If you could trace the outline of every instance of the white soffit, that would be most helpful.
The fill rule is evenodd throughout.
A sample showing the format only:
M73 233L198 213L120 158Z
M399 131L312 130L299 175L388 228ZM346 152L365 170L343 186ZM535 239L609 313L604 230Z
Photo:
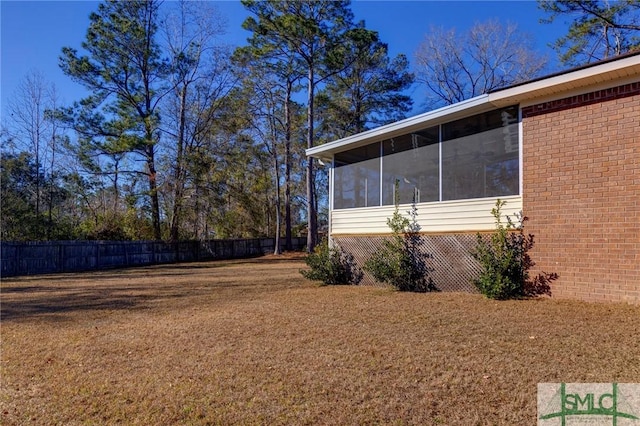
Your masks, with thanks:
M358 147L381 140L390 138L461 118L498 108L516 104L531 103L531 99L547 98L590 87L601 86L609 82L623 80L627 82L640 81L640 53L606 62L602 64L590 66L554 75L480 96L383 126L306 150L306 155L320 159L331 160L334 153Z
M589 87L589 88L609 82L621 80L632 81L640 81L640 55L637 54L601 64L563 73L491 93L489 95L490 102L497 107L519 104L533 99L550 97L568 92L575 91Z
M472 114L485 112L495 108L489 101L489 95L486 94L447 106L412 117L331 142L305 150L308 156L324 159L331 159L334 153L362 146L379 140L390 138L436 125L443 122L465 117Z

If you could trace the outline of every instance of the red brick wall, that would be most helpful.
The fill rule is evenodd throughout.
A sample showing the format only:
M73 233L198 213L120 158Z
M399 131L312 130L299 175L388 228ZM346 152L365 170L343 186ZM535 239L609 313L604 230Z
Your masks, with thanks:
M595 301L624 301L640 305L640 82L523 108L523 206L525 215L529 216L528 231L534 235L536 243L531 253L538 271L555 272L560 276L551 286L553 296Z

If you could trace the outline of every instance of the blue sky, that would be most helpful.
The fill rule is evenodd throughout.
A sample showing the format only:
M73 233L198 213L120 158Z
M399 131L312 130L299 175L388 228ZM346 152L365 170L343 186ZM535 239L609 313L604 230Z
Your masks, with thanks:
M63 46L79 48L84 39L89 20L88 15L97 9L98 2L88 1L12 1L0 0L1 51L0 66L0 113L4 113L7 102L14 95L17 85L30 70L41 71L49 81L54 82L63 102L69 104L81 98L85 93L82 88L63 74L58 67L58 58ZM356 20L365 20L367 28L378 31L382 40L387 43L393 56L402 53L406 54L412 63L414 53L430 26L434 25L463 31L478 22L493 18L516 23L520 29L533 35L537 50L548 55L551 60L550 72L556 70L555 54L548 45L565 32L567 26L561 22L551 25L538 23L545 15L538 9L535 1L372 1L356 0L351 3ZM233 45L243 45L249 34L241 28L241 23L248 16L240 1L214 1L221 13L228 21L226 42ZM416 107L424 100L419 88L414 88L412 92Z

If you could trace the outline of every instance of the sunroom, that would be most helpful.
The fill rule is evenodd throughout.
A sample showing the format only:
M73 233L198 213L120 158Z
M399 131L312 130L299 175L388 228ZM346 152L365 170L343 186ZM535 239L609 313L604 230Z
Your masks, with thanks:
M450 272L452 263L461 262L456 280L438 280L455 282L458 290L472 290L469 279L474 273L470 253L476 233L493 229L495 224L490 212L498 199L506 200L505 214L512 215L522 210L521 183L521 130L518 105L498 106L491 104L486 95L308 150L308 155L318 158L329 168L330 192L329 234L332 242L353 254L360 265L380 245L385 235L390 233L386 220L393 214L397 201L401 213L407 213L414 205L417 210L417 222L423 237L423 249L435 262L442 261Z
M421 247L434 269L430 275L439 289L475 291L472 280L478 274L478 265L470 254L476 244L477 234L491 231L496 227L491 212L498 198L507 202L501 212L508 217L522 211L529 217L526 232L535 236L535 247L532 252L536 271L557 273L560 278L552 285L554 294L590 300L639 300L638 237L639 233L638 202L640 83L640 52L635 52L519 84L307 150L307 155L322 161L329 170L329 234L332 242L353 255L360 266L377 250L390 232L386 219L393 215L396 199L401 213L407 213L415 204L421 236ZM366 273L363 283L374 283Z
M319 158L330 168L330 236L335 237L342 235L374 235L389 233L385 219L392 214L397 200L403 213L415 202L418 212L417 219L423 233L484 231L492 229L494 220L489 213L498 198L506 200L508 214L521 210L521 143L518 105L496 108L484 96L308 150L309 155Z

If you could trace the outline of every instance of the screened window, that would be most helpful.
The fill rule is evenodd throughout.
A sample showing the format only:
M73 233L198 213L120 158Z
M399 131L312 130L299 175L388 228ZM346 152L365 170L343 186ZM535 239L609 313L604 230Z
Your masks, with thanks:
M442 200L468 199L518 194L519 187L518 118L516 106L478 115L442 125Z
M439 138L438 126L422 131L383 141L382 175L383 179L382 196L384 205L391 205L395 204L396 190L398 197L399 203L405 203L435 201L439 201L439 153L438 142Z
M334 160L334 208L338 209L373 206L380 206L380 144L376 143L336 154Z
M334 209L393 205L397 196L399 203L425 202L515 195L519 193L519 140L518 107L514 106L477 115L335 154L334 159Z

